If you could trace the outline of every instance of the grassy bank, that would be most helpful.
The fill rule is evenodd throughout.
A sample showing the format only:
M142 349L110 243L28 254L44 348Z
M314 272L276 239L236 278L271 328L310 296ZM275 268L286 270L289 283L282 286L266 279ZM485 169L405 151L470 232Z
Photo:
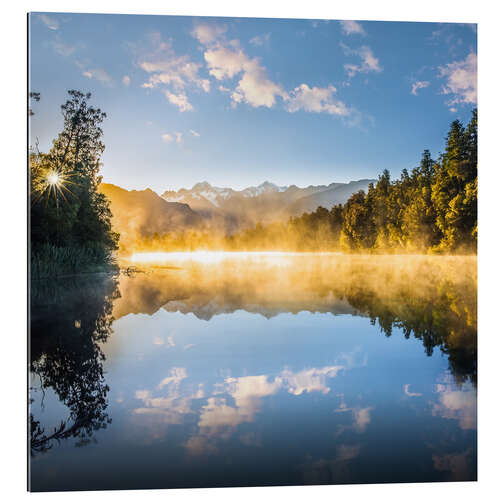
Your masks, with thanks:
M115 261L113 254L107 250L98 246L72 247L59 247L49 244L45 244L32 249L31 254L31 279L38 279L58 277L84 273L103 272L117 272L119 268Z

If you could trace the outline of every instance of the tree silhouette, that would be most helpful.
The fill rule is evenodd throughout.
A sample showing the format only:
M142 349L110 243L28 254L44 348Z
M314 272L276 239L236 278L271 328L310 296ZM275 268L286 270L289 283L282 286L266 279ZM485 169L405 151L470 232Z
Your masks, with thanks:
M34 282L32 287L31 330L31 347L30 366L31 372L39 378L42 391L50 387L69 410L69 417L50 432L30 413L30 441L32 453L45 451L51 447L54 442L71 437L79 439L78 445L85 444L95 431L106 427L111 421L106 412L109 387L105 382L103 370L104 355L100 345L105 342L111 333L112 317L112 302L119 294L116 280L96 277L73 281L65 280L57 283L46 281Z

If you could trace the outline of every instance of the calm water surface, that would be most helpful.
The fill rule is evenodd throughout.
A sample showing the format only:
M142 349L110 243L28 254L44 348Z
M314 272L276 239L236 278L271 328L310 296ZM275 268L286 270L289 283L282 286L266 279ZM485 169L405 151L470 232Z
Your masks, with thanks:
M33 491L61 490L159 488L476 480L476 259L447 257L356 257L328 255L240 256L217 259L170 259L141 268L144 272L112 278L94 277L32 283L30 385L31 443L30 484Z

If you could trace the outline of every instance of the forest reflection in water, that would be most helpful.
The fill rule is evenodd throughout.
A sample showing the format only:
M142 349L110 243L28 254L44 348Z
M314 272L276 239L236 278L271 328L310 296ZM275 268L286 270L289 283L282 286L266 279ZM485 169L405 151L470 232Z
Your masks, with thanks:
M228 253L228 258L214 263L181 260L177 261L175 255L163 263L143 268L143 273L134 274L133 279L122 279L120 284L121 298L115 301L113 311L116 318L132 313L154 314L160 307L172 312L192 313L201 319L208 320L218 314L225 314L240 310L261 314L269 318L285 312L297 313L301 311L369 316L386 336L390 336L394 326L401 327L406 338L413 336L421 340L428 356L437 347L449 356L450 368L458 382L468 380L477 383L477 274L476 257L450 256L370 256L327 254L312 256L308 254L262 255L233 258Z
M477 377L477 330L476 315L477 277L475 257L344 256L334 255L302 256L288 255L222 259L212 263L173 259L151 265L139 266L138 271L115 278L95 277L32 283L31 304L31 448L33 457L53 453L56 443L71 442L77 445L76 454L87 444L95 444L95 437L111 426L114 416L123 417L119 409L109 411L109 392L114 380L104 367L119 345L129 350L137 349L137 340L124 347L125 339L114 339L114 324L129 318L155 317L160 311L194 317L198 321L211 323L219 316L237 318L241 311L270 318L291 313L298 318L305 312L368 318L382 337L394 335L417 339L424 359L438 349L447 359L449 375L454 382L438 383L439 403L432 403L432 414L448 419L459 419L461 430L475 432L475 391L460 392L460 387L465 384L475 388ZM283 389L290 394L329 393L328 380L347 368L344 362L312 368L311 360L304 358L304 369L295 372L285 367L271 376L225 377L214 385L213 396L206 398L197 426L201 433L188 435L182 447L193 455L216 449L212 434L234 417L239 424L252 422L259 407L249 385L258 385L264 394L275 395ZM345 475L344 466L349 457L359 456L359 444L340 443L331 460L313 457L294 467L301 475L297 480L279 478L254 484L290 484L377 481L365 473ZM434 470L447 471L444 479L461 480L474 478L475 447L466 446L462 454L436 453L432 454ZM134 392L145 406L130 410L134 416L165 417L161 407L166 401L147 390ZM155 476L145 484L134 482L127 487L164 487L219 485L204 479L165 483ZM335 412L352 411L355 432L363 432L370 419L370 407L350 408L343 403ZM172 366L162 386L178 392L187 379L186 369ZM177 393L176 408L167 410L171 420L172 411L187 415L193 412L190 404ZM203 377L195 388L190 384L191 402L202 396ZM232 397L236 406L229 406L217 396L222 390ZM221 331L219 363L225 361L225 339ZM406 397L421 396L407 384L404 389ZM56 410L40 411L44 404L50 407L52 400L59 402ZM391 480L413 480L411 475L397 474ZM243 484L235 477L226 484ZM241 436L241 442L253 433L249 431ZM458 387L458 391L445 391L445 387ZM390 349L392 344L385 344L377 349ZM45 403L45 392L54 394ZM154 423L153 437L161 424ZM108 488L108 482L94 485Z

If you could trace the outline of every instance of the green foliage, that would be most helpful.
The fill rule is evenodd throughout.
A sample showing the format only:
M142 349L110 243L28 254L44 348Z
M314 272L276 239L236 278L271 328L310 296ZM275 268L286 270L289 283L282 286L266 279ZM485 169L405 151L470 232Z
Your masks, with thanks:
M78 272L79 267L86 270L93 262L98 268L110 264L112 252L118 248L119 235L111 230L111 213L108 200L98 189L101 179L99 175L100 161L104 148L101 138L103 133L100 125L106 116L101 110L88 105L91 95L70 89L69 98L61 108L64 121L63 130L54 141L51 150L45 154L35 150L30 153L30 188L31 206L30 217L33 276L42 276Z
M360 191L352 195L344 206L343 216L343 220L340 243L343 248L347 248L351 250L357 250L373 246L374 240L374 226L371 215L370 206L372 204L374 187L371 183L368 191L368 195L365 195L364 191Z
M459 121L453 122L448 135L446 151L442 156L436 170L435 180L432 187L432 198L436 211L436 224L444 236L435 249L440 250L455 250L467 245L475 247L477 242L477 111L474 111L472 119L466 130Z
M380 176L376 186L370 186L366 195L362 192L352 195L344 206L341 242L343 248L350 251L419 252L444 252L475 253L477 244L477 112L475 109L471 120L466 129L458 120L452 123L447 138L446 149L437 162L433 161L428 150L424 151L420 165L412 170L411 175L404 169L401 178L391 182L388 170Z

